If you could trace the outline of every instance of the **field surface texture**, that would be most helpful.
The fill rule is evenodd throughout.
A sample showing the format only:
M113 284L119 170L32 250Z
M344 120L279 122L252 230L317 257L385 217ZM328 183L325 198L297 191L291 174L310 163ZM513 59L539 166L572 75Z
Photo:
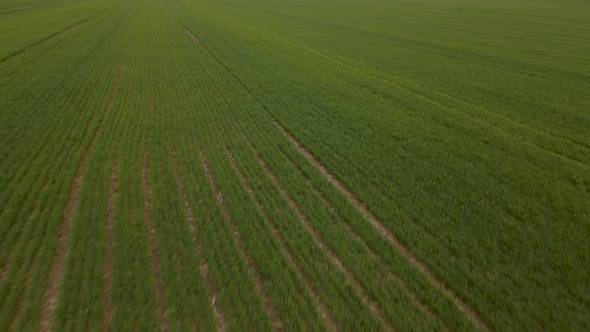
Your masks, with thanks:
M364 331L590 331L590 2L570 0L411 0L0 0L0 330L233 331L299 330Z

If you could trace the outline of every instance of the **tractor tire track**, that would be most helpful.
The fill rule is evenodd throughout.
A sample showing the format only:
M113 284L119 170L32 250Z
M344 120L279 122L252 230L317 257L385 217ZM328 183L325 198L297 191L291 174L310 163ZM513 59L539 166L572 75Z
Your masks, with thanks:
M104 112L100 121L92 136L88 146L83 154L74 178L67 205L64 212L64 216L59 235L56 251L56 255L53 259L48 280L48 284L44 294L41 311L39 324L39 328L44 331L51 331L53 328L55 312L58 305L60 292L63 281L69 250L69 244L71 235L72 221L75 215L79 201L80 193L87 165L88 160L93 150L96 139L103 126L112 104L116 92L118 88L123 67L127 56L127 51L121 58L116 79Z
M199 260L200 271L207 284L208 295L211 300L211 304L216 322L218 331L223 332L227 330L224 316L218 302L216 301L217 297L217 293L215 289L214 283L209 273L208 265L205 259L201 245L197 235L195 220L189 203L187 191L181 174L180 167L176 150L176 146L172 145L173 151L175 167L175 173L177 182L180 189L184 204L186 218L188 222L196 252Z
M367 241L358 234L347 221L347 217L341 214L334 206L312 183L309 179L293 162L284 152L283 154L295 168L300 176L309 184L313 192L320 197L321 200L325 207L334 212L338 215L340 220L345 221L341 224L351 236L355 238L357 242L363 243L369 252L372 258L384 267L386 264L378 254L368 245ZM430 319L435 320L436 317L428 305L427 305L420 299L417 296L414 292L412 292L396 273L390 271L389 275L391 279L395 279L402 290L421 310L427 314Z
M317 245L325 252L333 263L346 277L362 300L371 310L384 324L388 330L392 331L393 327L389 326L388 322L378 305L371 299L353 275L344 265L327 244L323 240L297 204L289 194L277 176L271 171L269 167L250 142L248 142L255 155L257 160L274 183L286 200L289 206L296 214L308 232L312 237Z
M415 267L425 275L430 283L452 299L460 310L465 313L472 323L479 328L483 330L490 330L484 322L479 317L478 313L457 296L453 290L448 287L433 274L427 266L414 255L388 230L383 225L349 190L345 187L310 153L275 119L268 108L259 97L255 95L249 87L238 77L204 44L200 42L199 43L246 91L250 95L254 98L269 115L274 123L281 132L299 151L313 165L336 187L382 235ZM345 66L350 67L355 70L361 70L336 60L326 57L332 61L336 61ZM190 31L181 21L177 19L186 30ZM318 54L324 57L326 55Z
M185 27L185 32L196 42L200 44L200 42L196 36L186 28Z
M175 163L175 170L185 205L185 214L187 215L187 219L199 261L201 274L202 274L207 284L208 292L211 299L211 304L216 322L218 331L223 332L227 331L227 324L221 307L217 301L217 293L214 282L209 272L209 268L198 237L196 223L188 201L188 195L181 174L175 145L173 148ZM188 92L185 86L181 85L187 106L191 104Z
M256 205L262 213L265 220L270 227L274 235L282 246L290 264L301 277L303 281L307 291L312 297L315 300L317 308L320 314L329 330L334 331L338 330L337 325L332 315L328 310L312 287L310 282L303 273L301 268L289 247L285 243L282 236L269 216L267 212L258 199L251 186L245 177L240 168L237 164L230 150L226 146L227 153L235 172L239 177L243 187L245 188Z
M283 330L283 325L269 295L263 280L257 270L254 262L247 250L241 238L237 225L225 203L221 192L218 186L213 173L210 167L204 150L201 144L199 142L199 150L203 165L212 188L215 194L217 201L221 207L224 217L228 220L237 243L246 260L248 267L254 278L256 286L263 299L263 303L271 319L273 327L278 330Z
M341 183L308 151L273 117L273 122L277 128L314 167L331 183L335 186L338 190L361 214L375 228L415 267L421 271L427 278L429 282L447 296L451 298L462 312L464 312L475 326L483 330L490 330L479 317L476 311L464 302L448 287L431 272L424 262L420 261L406 246L385 227L381 221L374 216L362 202L358 199Z
M187 34L197 43L200 44L200 42L199 40L188 28L180 19L176 18L176 19L184 29Z

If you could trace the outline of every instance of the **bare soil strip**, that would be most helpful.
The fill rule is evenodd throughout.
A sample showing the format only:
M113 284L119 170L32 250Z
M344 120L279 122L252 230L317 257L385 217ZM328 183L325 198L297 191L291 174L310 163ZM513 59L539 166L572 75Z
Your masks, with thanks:
M93 150L96 139L104 124L106 116L109 111L120 81L121 72L126 59L127 52L121 58L116 79L107 104L106 109L93 135L87 148L82 157L74 179L70 193L69 199L64 212L64 219L60 231L57 247L56 255L53 260L49 276L48 284L44 294L41 311L39 327L41 331L51 331L53 328L55 311L58 305L60 292L63 281L63 276L65 271L67 259L69 253L68 248L71 234L72 222L74 216L77 208L83 180L85 173L88 160Z
M288 193L281 182L271 170L250 142L251 149L252 148L257 159L266 172L286 199L290 207L296 214L316 243L324 252L326 252L332 261L337 267L347 278L357 293L361 298L369 307L374 314L384 323L389 330L393 330L384 317L378 305L374 303L352 274L342 263L332 250L327 245L320 236L296 203Z
M319 170L323 176L337 188L343 196L347 198L352 205L399 251L410 263L421 271L427 278L429 282L453 300L459 309L465 313L475 326L483 330L490 330L479 317L476 311L464 302L448 287L431 272L428 267L406 248L399 239L392 234L368 209L363 203L359 200L342 184L307 150L280 124L277 120L273 118L273 122L279 130L315 168Z
M212 300L211 304L216 322L218 331L225 332L227 329L224 316L220 306L216 300L217 296L213 280L209 274L209 269L199 240L197 234L196 225L192 211L188 202L188 197L180 171L177 155L176 148L173 144L173 148L175 163L175 170L178 184L179 184L185 205L185 211L195 246L196 251L199 259L200 269L201 273L205 279L207 284L209 296ZM182 86L184 92L187 105L191 105L188 93L185 86ZM188 29L184 29L192 35Z
M188 28L180 19L176 18L176 19L179 23L184 29L185 31L195 42L200 44L200 42L199 40Z
M192 210L188 201L188 196L180 170L179 163L175 146L173 146L174 159L175 165L175 173L177 182L181 191L184 203L186 216L189 226L199 261L201 273L207 284L209 298L212 299L211 304L217 325L217 330L223 332L227 331L225 320L223 314L219 305L216 301L217 293L214 286L214 282L208 272L208 266L204 257L203 251L197 236L196 225Z
M144 191L144 202L146 214L146 218L148 223L150 234L150 249L152 258L151 261L151 267L156 286L156 298L158 306L158 314L161 328L164 332L169 330L167 320L163 285L161 277L159 257L160 258L157 241L157 233L153 215L151 182L149 176L149 144L146 144L144 156L144 165L142 174Z
M433 320L435 319L435 316L429 307L414 294L397 275L392 272L389 275L390 278L396 280L402 289L405 294ZM373 250L359 234L347 223L341 224L346 228L348 233L352 235L358 242L364 243L366 247L369 251L372 257L381 264L385 264L382 260ZM311 185L312 189L320 198L325 206L329 209L337 212L336 208L324 197L324 194L317 190L306 177L301 171L302 170L297 169L298 173L308 181ZM341 215L340 217L341 221L343 218Z
M290 263L295 269L297 273L301 276L304 283L309 294L315 299L318 310L323 319L330 330L333 331L339 330L331 313L326 309L319 296L315 292L309 281L303 273L301 268L290 250L286 245L281 235L277 229L274 223L268 215L266 211L257 198L253 190L237 164L230 150L226 148L228 156L230 159L235 172L239 177L242 184L246 189L258 208L262 213L269 226L271 227L273 234L282 245L284 251Z
M205 152L202 146L199 143L199 150L207 176L214 191L218 202L222 206L222 211L225 217L230 223L231 227L239 248L246 259L248 267L254 277L256 286L262 297L264 305L272 320L273 327L278 330L283 330L283 325L266 289L264 282L257 271L253 260L247 251L245 245L244 245L235 221L231 215L227 206L223 201L222 194L218 186L212 171L209 166Z
M119 153L118 151L113 162L111 177L110 181L109 198L106 225L106 247L104 261L104 278L103 301L103 305L104 309L102 326L104 331L110 331L111 329L110 323L112 316L112 307L111 296L112 280L113 266L112 262L113 254L113 249L114 239L113 228L115 212L115 208L118 186Z
M191 32L189 30L185 28L186 33L189 34L194 41L200 44L200 42L196 36Z

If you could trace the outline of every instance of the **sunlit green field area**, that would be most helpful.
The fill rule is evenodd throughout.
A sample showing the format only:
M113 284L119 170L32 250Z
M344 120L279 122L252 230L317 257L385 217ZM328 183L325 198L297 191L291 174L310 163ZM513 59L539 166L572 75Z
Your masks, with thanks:
M300 330L365 331L470 331L590 331L590 2L569 0L221 0L0 0L0 330L231 331Z

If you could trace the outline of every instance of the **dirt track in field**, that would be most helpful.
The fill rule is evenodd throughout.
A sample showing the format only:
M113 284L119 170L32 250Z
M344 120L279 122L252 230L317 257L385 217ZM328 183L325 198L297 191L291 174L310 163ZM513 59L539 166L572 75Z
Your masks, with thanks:
M181 175L180 168L175 146L173 146L174 159L175 165L175 173L177 182L181 191L185 209L185 213L189 226L199 261L200 269L202 275L206 282L211 304L216 322L218 331L224 332L227 330L224 316L218 302L216 301L217 297L217 293L215 289L214 283L208 271L208 265L204 257L200 243L198 239L195 220L188 200L188 196L184 182L184 181Z
M375 217L361 201L357 198L341 183L308 151L273 117L273 122L277 128L297 149L324 177L336 187L363 216L367 220L415 267L419 269L427 278L430 283L452 299L459 309L467 315L474 325L483 330L489 330L485 324L481 320L475 310L460 299L456 294L434 275L426 265L421 261L390 232L383 224L380 220Z
M65 271L72 226L72 221L77 209L82 185L89 157L93 151L96 139L102 128L109 112L116 92L118 88L122 71L127 56L126 52L121 58L117 75L110 95L107 102L105 111L92 137L88 146L83 154L74 179L70 193L69 199L64 212L64 219L61 227L57 245L56 255L53 260L49 276L48 285L44 294L39 325L40 329L44 331L51 331L53 328L55 311L58 305L61 286L63 282L63 276Z
M239 177L242 184L249 194L252 199L260 210L267 223L271 228L273 234L277 239L280 244L281 244L290 264L301 277L306 287L307 291L315 301L319 312L329 330L334 331L338 330L337 325L332 315L325 307L320 298L313 289L313 288L310 282L303 273L301 268L289 248L285 243L281 235L277 229L274 223L268 215L266 211L257 198L254 192L236 162L230 150L227 148L228 155L232 163L233 169Z

